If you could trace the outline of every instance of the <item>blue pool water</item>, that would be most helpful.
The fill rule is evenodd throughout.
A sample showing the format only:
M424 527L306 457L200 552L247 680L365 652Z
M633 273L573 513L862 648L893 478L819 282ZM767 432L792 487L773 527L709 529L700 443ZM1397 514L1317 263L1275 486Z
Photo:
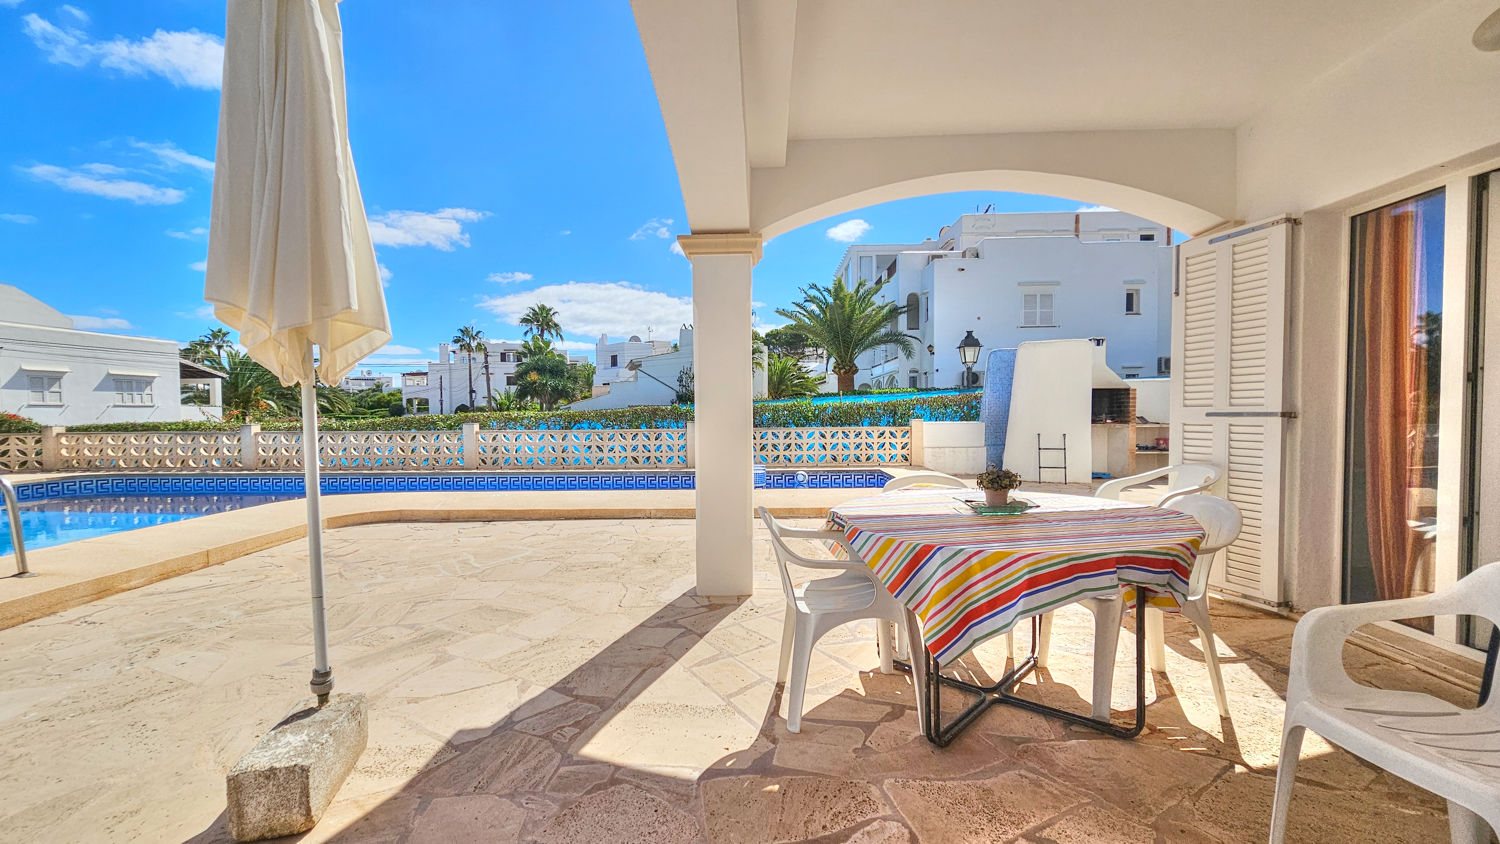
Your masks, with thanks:
M259 474L175 475L111 475L81 476L17 484L24 537L29 550L278 501L303 498L304 487L302 474ZM324 475L320 486L325 495L383 492L437 491L685 490L695 488L692 470L637 471L611 471L414 474L372 473ZM878 488L892 477L879 469L768 469L756 466L756 486L764 488ZM0 505L0 555L13 551L5 509Z
M31 501L20 505L22 531L28 551L74 541L184 520L271 502L297 498L301 495L212 495L191 494L187 495L149 495L99 496ZM0 523L0 554L9 554L14 547L9 531L8 514Z

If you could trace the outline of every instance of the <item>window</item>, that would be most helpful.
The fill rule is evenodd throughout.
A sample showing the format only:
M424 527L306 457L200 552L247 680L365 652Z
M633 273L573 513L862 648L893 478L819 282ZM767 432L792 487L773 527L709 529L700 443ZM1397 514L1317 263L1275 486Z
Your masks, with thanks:
M1125 314L1130 315L1141 315L1141 291L1136 289L1127 289L1125 292Z
M1438 529L1439 372L1443 316L1442 281L1445 196L1438 190L1351 218L1349 349L1345 468L1344 597L1348 603L1409 597L1433 590L1432 549ZM1432 618L1406 620L1407 624L1432 632Z
M506 386L511 387L516 386L516 382L517 383L515 374L511 373L506 375L506 381L505 379Z
M914 389L918 388L918 381L919 383L918 373L913 371L909 373L908 380L908 384L909 388Z
M1171 360L1170 356L1159 356L1157 359L1157 372L1158 376L1170 376L1171 372Z
M61 384L61 376L53 375L29 375L28 379L29 393L29 403L35 405L61 405L63 402Z
M610 367L618 367L618 355L616 354L610 356Z
M1155 233L1141 233L1138 240L1147 242L1155 241L1156 237Z
M117 377L113 379L115 395L115 404L123 406L150 406L154 404L152 392L152 380L142 378L123 378Z
M1022 327L1050 327L1055 325L1054 318L1054 293L1027 292L1023 294Z
M858 277L860 280L873 281L874 277L874 256L870 255L864 255L859 257L859 273Z
M918 330L920 327L920 320L921 318L919 297L917 293L913 292L906 297L906 330Z

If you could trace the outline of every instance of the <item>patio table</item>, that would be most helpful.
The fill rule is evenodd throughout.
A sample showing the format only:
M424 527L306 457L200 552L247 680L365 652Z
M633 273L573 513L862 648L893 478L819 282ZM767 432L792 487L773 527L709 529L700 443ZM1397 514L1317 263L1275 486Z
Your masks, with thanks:
M921 655L914 636L911 669L924 697L923 731L931 742L944 746L991 705L1015 705L1124 737L1137 736L1144 727L1144 661L1143 608L1148 604L1173 612L1186 597L1189 573L1205 533L1193 518L1177 511L1091 497L1034 492L1022 494L1037 507L1017 515L982 515L966 503L982 501L981 490L915 488L849 501L830 510L829 527L841 531L883 585L906 606L914 628L919 624ZM943 676L940 669L985 640L1008 631L1019 621L1032 617L1035 631L1040 615L1079 600L1117 596L1123 587L1135 604L1137 624L1136 719L1131 728L1051 707L1012 694L1014 687L1037 665L1036 635L1029 656L993 685L982 686ZM946 728L941 721L940 690L945 684L980 696Z

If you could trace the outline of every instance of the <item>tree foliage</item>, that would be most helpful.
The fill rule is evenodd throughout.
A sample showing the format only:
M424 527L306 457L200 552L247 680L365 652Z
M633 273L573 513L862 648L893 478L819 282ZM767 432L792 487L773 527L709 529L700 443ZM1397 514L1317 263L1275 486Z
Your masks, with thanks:
M837 375L839 392L853 389L858 371L857 359L859 355L885 345L895 346L908 358L916 349L912 337L895 330L896 318L906 313L906 308L891 302L882 302L877 297L885 283L869 283L861 278L851 289L841 277L836 277L830 285L813 284L801 289L803 298L789 309L777 309L778 314L792 321L792 328L806 336L811 343L825 350L831 362L831 369Z
M804 369L796 358L777 354L768 357L766 370L767 380L767 398L774 400L816 395L819 391L819 381Z
M550 306L542 303L538 303L530 307L518 321L528 338L537 337L544 339L561 339L562 333L558 319L558 312Z

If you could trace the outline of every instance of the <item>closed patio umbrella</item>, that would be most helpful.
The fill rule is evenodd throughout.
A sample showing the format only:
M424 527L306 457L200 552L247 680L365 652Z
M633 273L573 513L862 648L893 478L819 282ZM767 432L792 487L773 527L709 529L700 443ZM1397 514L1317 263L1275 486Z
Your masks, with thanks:
M229 0L205 294L220 321L239 331L241 345L286 385L300 383L315 657L312 689L322 703L334 685L327 652L322 566L316 380L335 385L363 358L390 340L389 320L348 139L341 34L337 0Z

